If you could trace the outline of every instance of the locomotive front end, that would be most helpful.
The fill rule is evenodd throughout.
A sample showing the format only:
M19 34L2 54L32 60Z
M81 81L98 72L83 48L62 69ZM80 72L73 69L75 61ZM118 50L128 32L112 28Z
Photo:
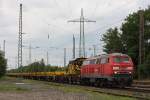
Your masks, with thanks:
M112 61L113 65L112 66L113 77L113 81L117 84L123 86L130 86L132 84L133 74L134 69L132 60L131 59L129 56L122 54L118 55L116 55L112 57Z

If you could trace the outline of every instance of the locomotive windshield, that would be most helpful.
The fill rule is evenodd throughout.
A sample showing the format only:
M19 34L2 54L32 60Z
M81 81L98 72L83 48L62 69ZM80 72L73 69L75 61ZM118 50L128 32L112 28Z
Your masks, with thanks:
M118 63L123 62L129 62L129 57L121 57L117 56L119 57L114 57L114 62Z

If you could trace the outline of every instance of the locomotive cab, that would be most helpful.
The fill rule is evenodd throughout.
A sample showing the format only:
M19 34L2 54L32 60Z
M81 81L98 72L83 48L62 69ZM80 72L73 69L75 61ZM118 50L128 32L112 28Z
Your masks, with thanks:
M131 60L132 59L127 56L114 56L112 60L113 60L112 64L113 62L113 68L112 66L114 74L132 74L133 72L133 65Z
M112 60L111 58L112 66L112 73L113 79L112 77L113 81L114 81L118 84L126 84L127 86L131 85L132 81L132 77L134 68L133 67L133 63L131 59L128 55L117 53L119 54L112 54Z
M81 76L82 82L88 83L99 84L97 85L104 84L109 84L117 86L122 86L122 87L131 85L132 81L133 69L133 64L131 59L128 55L119 53L114 53L110 54L106 54L100 55L93 57L91 57L87 59L84 61L82 66L81 67Z

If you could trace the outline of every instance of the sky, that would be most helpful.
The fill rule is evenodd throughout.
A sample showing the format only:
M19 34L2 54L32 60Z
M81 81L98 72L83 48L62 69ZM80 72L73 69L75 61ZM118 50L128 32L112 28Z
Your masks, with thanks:
M68 23L68 20L77 19L80 17L81 12L81 8L83 8L85 18L96 21L96 23L85 23L85 39L86 53L87 57L92 56L93 54L93 45L96 45L96 54L103 54L103 44L104 44L101 40L103 34L110 28L117 27L119 28L126 17L130 14L139 10L139 8L143 9L147 8L150 4L150 0L0 0L0 49L3 50L3 41L6 40L6 57L8 61L8 69L17 68L17 50L18 38L19 4L22 3L23 5L23 34L23 50L23 65L29 64L29 45L31 44L32 47L31 52L32 58L32 62L39 61L42 57L46 61L46 55L48 51L49 57L49 64L54 65L63 66L64 56L64 48L66 48L67 52L66 56L67 62L72 58L72 38L74 33L76 40L76 57L78 57L79 31L79 23ZM49 34L49 39L47 38Z

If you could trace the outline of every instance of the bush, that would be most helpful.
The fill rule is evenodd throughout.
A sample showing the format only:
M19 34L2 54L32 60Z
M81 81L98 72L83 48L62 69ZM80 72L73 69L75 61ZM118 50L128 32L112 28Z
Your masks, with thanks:
M6 60L4 57L4 54L1 50L0 53L0 77L4 76L6 72L7 61Z
M34 62L30 64L27 66L23 66L16 69L12 69L7 72L9 73L24 72L51 72L60 71L64 71L67 69L65 67L61 67L48 65L47 66L44 64L44 60L42 58L42 60L38 62Z
M150 79L150 64L143 64L138 66L139 70L139 74L138 75L140 79Z

